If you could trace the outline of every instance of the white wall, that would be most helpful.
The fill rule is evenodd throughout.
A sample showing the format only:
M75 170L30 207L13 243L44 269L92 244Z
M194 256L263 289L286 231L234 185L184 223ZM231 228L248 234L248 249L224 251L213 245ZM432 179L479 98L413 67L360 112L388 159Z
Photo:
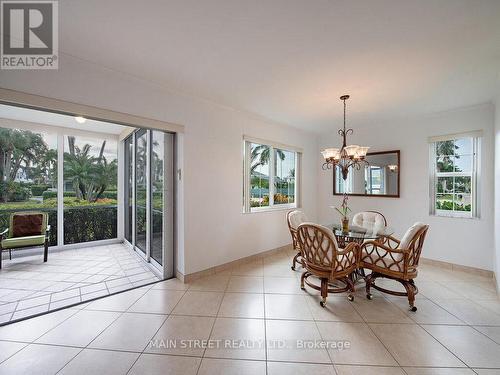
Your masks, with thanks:
M494 160L494 167L495 171L494 176L494 190L495 188L494 197L494 238L495 272L497 284L497 290L500 290L500 213L500 90L499 88L495 103L495 112L494 119L495 123L494 128L495 153Z
M182 194L184 198L184 212L180 214L180 228L184 227L184 239L180 238L180 244L184 246L184 254L178 260L178 268L184 275L290 243L284 211L247 214L242 214L242 136L247 135L299 147L304 150L302 162L302 203L305 211L314 221L316 217L317 139L315 135L286 126L275 124L248 114L176 93L121 73L62 56L59 62L60 71L2 71L0 78L0 87L103 108L184 125L185 133L182 138L184 153L182 162L183 168Z
M423 257L490 270L494 269L493 234L493 166L494 144L493 140L494 108L491 104L453 111L416 119L401 119L379 124L362 124L353 122L355 115L351 115L349 125L354 128L354 134L349 141L354 144L371 146L370 151L401 150L401 198L357 197L350 197L349 203L354 212L365 210L378 210L386 216L389 223L396 231L396 235L401 236L408 227L417 221L429 223L430 227L423 252ZM429 216L429 158L428 137L474 130L481 129L485 132L482 142L481 191L481 219L466 219ZM340 204L341 197L332 196L332 172L319 170L318 191L318 215L320 222L335 222L340 219L329 206ZM340 144L341 139L333 133L320 137L319 149Z

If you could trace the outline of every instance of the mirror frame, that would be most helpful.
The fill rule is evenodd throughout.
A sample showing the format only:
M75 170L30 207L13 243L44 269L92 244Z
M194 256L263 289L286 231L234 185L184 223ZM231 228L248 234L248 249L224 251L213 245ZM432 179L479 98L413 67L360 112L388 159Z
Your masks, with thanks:
M371 152L367 153L367 157L372 155L391 154L397 154L397 165L398 169L397 188L397 194L387 195L369 194L349 193L346 195L351 196L373 197L388 198L400 198L400 183L401 167L400 150L390 150L392 151ZM333 170L333 195L340 196L344 196L344 193L340 193L336 191L336 166ZM348 171L351 173L351 170Z

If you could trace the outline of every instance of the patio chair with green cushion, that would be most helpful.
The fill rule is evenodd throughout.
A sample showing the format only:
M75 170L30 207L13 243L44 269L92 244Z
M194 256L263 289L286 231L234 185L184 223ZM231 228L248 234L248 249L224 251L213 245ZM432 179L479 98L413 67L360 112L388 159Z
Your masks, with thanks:
M48 248L50 229L50 225L48 225L48 214L43 212L18 212L10 214L9 227L0 233L0 270L2 266L1 254L5 250L9 250L9 259L12 259L10 251L25 248L31 248L39 246L44 246L44 262L47 262L48 252Z

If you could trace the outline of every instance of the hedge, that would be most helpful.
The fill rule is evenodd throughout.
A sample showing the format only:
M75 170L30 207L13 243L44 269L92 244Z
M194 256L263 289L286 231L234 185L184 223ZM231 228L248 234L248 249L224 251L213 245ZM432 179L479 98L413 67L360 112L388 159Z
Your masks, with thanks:
M42 195L43 199L44 200L52 198L57 198L57 191L44 191ZM73 192L64 192L63 195L65 197L74 197L77 195Z
M64 244L68 244L88 242L92 241L117 238L117 210L116 206L89 206L67 209L64 210ZM40 209L39 211L49 212L49 223L51 227L49 246L57 246L57 210L53 209ZM10 214L14 212L24 211L22 210L0 210L0 229L8 228L9 224Z
M49 189L50 185L46 185L40 184L42 185L32 185L31 188L31 192L33 196L42 196L43 193Z
M109 239L113 239L117 237L117 206L89 206L85 207L73 208L64 210L64 244L78 243Z
M100 198L117 199L117 191L106 191L101 194ZM57 198L57 192L55 191L44 191L42 195L44 200L52 198ZM68 192L64 192L63 195L65 197L75 197L77 193L70 191Z

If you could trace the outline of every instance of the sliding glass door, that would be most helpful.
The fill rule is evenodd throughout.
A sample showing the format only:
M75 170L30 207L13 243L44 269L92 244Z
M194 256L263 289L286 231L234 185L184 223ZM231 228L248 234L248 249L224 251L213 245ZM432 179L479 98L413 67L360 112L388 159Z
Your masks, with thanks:
M134 229L132 223L133 225L133 208L132 204L133 200L133 190L132 186L133 180L133 165L134 167L133 158L133 137L128 137L124 142L124 172L125 176L124 207L124 236L127 241L131 243L133 242L132 234Z
M125 239L150 262L163 272L165 277L172 276L173 262L173 175L174 135L160 131L140 129L136 131L124 141L125 179L125 194L130 193L130 200L129 205L125 204ZM127 235L128 232L135 235Z
M135 133L135 204L135 234L136 232L135 240L136 240L135 244L138 249L144 253L147 251L147 210L148 172L147 174L148 164L148 132L145 130L141 130Z

